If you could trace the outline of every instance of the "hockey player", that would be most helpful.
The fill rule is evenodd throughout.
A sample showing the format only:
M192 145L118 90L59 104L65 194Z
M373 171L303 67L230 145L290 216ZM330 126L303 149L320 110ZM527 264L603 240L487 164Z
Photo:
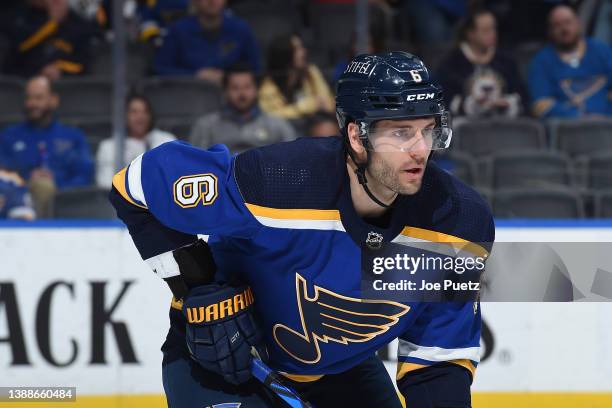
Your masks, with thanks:
M283 406L264 386L249 377L250 348L269 353L268 364L283 375L288 383L316 407L400 407L400 401L376 350L400 336L398 386L409 407L469 407L471 378L479 358L480 310L472 303L426 303L363 299L361 295L360 253L365 244L420 242L471 242L476 251L485 254L488 246L475 243L493 242L494 226L490 211L479 194L427 160L432 151L449 146L452 134L442 100L442 90L430 79L428 70L418 58L400 51L386 54L356 56L338 82L336 105L342 137L306 138L247 151L233 158L221 144L204 151L181 142L167 143L140 156L114 177L111 199L141 255L155 273L167 282L174 295L170 313L171 327L163 349L163 383L170 408ZM208 245L197 239L197 234L209 235Z

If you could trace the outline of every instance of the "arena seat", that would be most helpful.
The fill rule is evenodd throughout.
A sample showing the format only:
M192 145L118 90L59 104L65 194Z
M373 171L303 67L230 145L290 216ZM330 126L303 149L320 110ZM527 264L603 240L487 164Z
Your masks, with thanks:
M585 209L583 200L579 193L566 189L532 189L516 188L514 189L506 189L495 191L493 199L493 211L495 216L501 218L546 218L550 219L571 218L585 218Z
M258 0L256 1L242 1L231 7L234 13L248 22L258 42L262 53L265 53L269 45L274 38L280 35L293 33L302 31L302 24L295 5L291 1L285 0Z
M208 82L191 78L179 77L154 77L144 80L142 86L143 92L150 99L155 115L160 119L182 119L191 118L193 119L216 110L220 107L221 101L221 88L215 84Z
M612 190L607 190L607 191L596 194L595 199L595 217L600 218L612 218Z
M549 122L549 127L551 135L551 142L553 147L571 156L588 155L605 150L612 150L612 120L608 119L597 119L583 120L573 119L571 120L554 120Z
M74 78L61 79L54 84L60 97L60 102L58 110L58 116L62 121L98 117L111 117L111 111L112 89L109 79L94 77L80 77Z
M466 152L476 156L480 156L497 152L506 152L511 150L542 149L546 149L546 135L544 125L536 120L528 118L514 118L512 119L498 119L469 121L459 125L455 129L455 133L453 143L454 147L458 150Z
M612 150L609 151L599 152L587 158L588 187L595 190L612 189ZM610 137L612 137L611 133Z
M543 188L562 185L569 186L572 182L572 167L570 159L566 155L556 152L527 150L504 153L497 153L486 159L488 185L495 189L520 187L531 188Z

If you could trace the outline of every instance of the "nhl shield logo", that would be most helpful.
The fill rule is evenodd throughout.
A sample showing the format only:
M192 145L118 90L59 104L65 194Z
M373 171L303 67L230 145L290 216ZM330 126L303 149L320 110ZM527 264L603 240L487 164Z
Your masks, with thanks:
M369 232L366 241L366 245L371 249L380 249L382 246L383 238L382 234L381 234L374 232Z

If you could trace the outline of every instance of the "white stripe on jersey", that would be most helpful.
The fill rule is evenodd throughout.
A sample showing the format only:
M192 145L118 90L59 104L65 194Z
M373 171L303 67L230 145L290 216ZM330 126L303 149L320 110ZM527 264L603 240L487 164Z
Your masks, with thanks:
M302 220L298 219L279 219L260 216L255 216L256 219L263 225L268 227L305 230L309 229L314 230L334 230L344 232L346 232L340 220L316 220L306 219Z
M454 348L428 347L415 344L399 338L398 357L409 357L416 358L433 362L442 362L454 360L466 359L478 362L480 361L480 347Z
M129 193L133 199L137 200L145 206L147 205L144 193L142 186L141 177L141 172L142 154L136 158L132 161L128 168L127 172Z

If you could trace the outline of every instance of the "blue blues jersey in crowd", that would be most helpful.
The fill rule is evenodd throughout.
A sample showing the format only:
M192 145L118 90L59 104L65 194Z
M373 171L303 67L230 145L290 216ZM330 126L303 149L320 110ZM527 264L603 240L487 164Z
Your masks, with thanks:
M212 32L204 30L196 16L185 17L172 24L163 40L163 44L157 51L154 62L154 71L160 75L195 75L199 69L214 68L223 70L238 62L244 62L259 74L261 70L261 58L260 51L255 38L249 26L244 20L225 12L223 16L223 21L218 31Z
M31 220L35 218L34 210L32 209L31 200L27 189L23 181L17 173L0 169L0 219L20 219Z
M401 336L399 375L438 362L455 362L473 371L479 359L480 311L473 303L403 303L395 301L362 299L361 294L361 247L373 232L385 242L471 242L481 256L489 249L474 243L493 242L494 226L489 209L478 193L432 163L427 166L420 192L399 201L391 213L387 227L370 225L360 218L353 206L343 144L340 137L306 138L256 149L232 157L225 146L217 145L205 151L181 142L167 143L142 155L115 176L112 184L125 200L132 204L135 219L151 213L162 227L180 231L187 235L206 234L220 273L238 273L251 286L271 357L271 366L295 379L316 379L322 375L341 372L372 356L379 348ZM129 230L143 258L163 278L180 274L170 251L186 243L171 233L159 233L149 229L148 224ZM176 309L169 341L184 342L180 335L185 326L180 312ZM130 225L130 216L121 216Z
M589 114L612 115L612 50L609 45L593 39L586 39L584 54L577 59L573 63L562 60L554 47L550 45L541 50L534 58L529 67L528 82L533 104L534 113L538 116L545 117L573 118Z
M48 168L53 174L55 184L61 189L88 185L92 182L94 171L94 165L85 136L79 129L62 124L54 119L47 127L41 128L25 122L4 129L0 134L0 165L11 170L18 172L23 179L28 180L32 171L38 168Z

